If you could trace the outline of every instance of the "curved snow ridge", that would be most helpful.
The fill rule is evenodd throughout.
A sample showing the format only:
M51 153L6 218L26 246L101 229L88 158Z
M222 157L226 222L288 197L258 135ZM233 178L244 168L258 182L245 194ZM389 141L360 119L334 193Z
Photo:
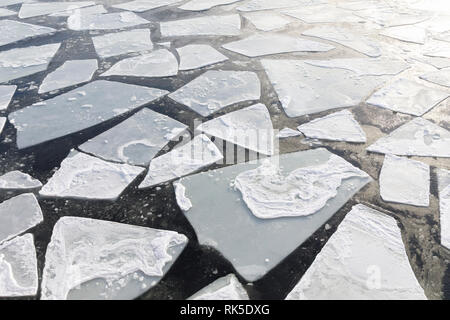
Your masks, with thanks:
M245 289L233 273L226 276L218 279L193 295L187 300L249 300L248 294Z

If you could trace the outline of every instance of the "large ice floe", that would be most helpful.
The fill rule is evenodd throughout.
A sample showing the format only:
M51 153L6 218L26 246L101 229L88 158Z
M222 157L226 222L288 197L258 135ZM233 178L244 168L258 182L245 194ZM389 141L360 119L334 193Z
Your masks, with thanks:
M132 111L165 95L167 91L151 88L115 82L101 80L92 82L86 85L48 100L40 102L10 114L9 119L18 130L17 142L18 148L24 148L32 146L80 131L104 122L127 112Z
M150 23L149 21L139 16L132 12L119 12L103 14L97 14L83 15L79 12L77 12L70 16L67 21L68 28L72 30L105 30L125 28Z
M191 109L203 116L207 116L212 114L227 106L240 102L260 99L261 91L261 85L257 74L253 72L243 71L222 71L212 70L206 72L186 85L169 95L170 98L177 102L187 106Z
M160 22L161 37L194 36L235 36L240 34L241 30L241 20L239 15L233 14L234 15L212 16L206 16L202 17L179 20Z
M441 240L441 244L450 250L450 170L440 169L437 171L438 185L439 197L440 219Z
M12 85L10 86L4 86L0 85L0 111L5 110L7 109L15 92L16 92L17 86Z
M44 2L28 3L24 3L21 7L19 13L19 18L23 19L28 18L55 13L62 12L68 10L73 10L79 8L95 5L95 1L73 1L69 2L65 1L66 2Z
M31 296L36 295L38 288L38 277L36 251L35 249L33 235L29 234L24 235L13 239L0 244L0 297L10 297Z
M144 12L150 10L155 9L166 6L171 5L178 3L179 3L183 0L134 0L136 1L131 1L123 3L117 4L112 5L112 7L120 9L132 11L137 12Z
M79 146L79 149L85 152L110 161L122 163L127 163L132 165L147 166L152 158L168 143L172 140L176 138L186 130L187 126L169 117L145 108L118 125L94 138Z
M183 71L195 69L214 64L228 60L228 57L227 57L212 47L208 45L197 45L187 45L183 47L176 49L180 58L180 63L179 70Z
M14 170L16 171L11 171L4 174L0 176L0 190L26 190L37 189L43 186L39 180L35 179L29 175L20 171Z
M57 31L55 29L47 27L36 25L24 23L12 20L0 20L0 30L2 30L0 37L0 46L12 43L25 39L53 33Z
M245 289L233 273L226 276L218 279L204 288L199 291L189 298L189 300L249 300L248 294Z
M179 7L179 9L190 11L201 11L210 9L214 7L224 5L230 4L241 1L243 0L191 0Z
M232 263L237 272L248 281L256 281L277 265L308 238L335 213L359 190L371 180L368 175L324 149L316 149L269 158L280 163L280 171L263 176L257 175L261 170L270 166L266 164L261 168L262 162L250 162L189 176L181 179L181 183L186 187L185 196L192 202L192 207L184 214L194 228L200 243L217 249ZM241 187L250 204L258 209L266 205L264 211L272 219L259 219L243 200L241 191L234 187L236 178L240 176ZM279 212L285 213L291 217L273 218ZM316 182L303 178L301 174L296 178L299 172L305 173ZM335 190L324 184L322 178L332 183ZM205 189L212 196L205 197ZM332 164L338 164L341 172ZM324 203L324 197L329 199ZM247 189L251 189L247 194Z
M113 56L143 51L151 51L153 48L153 44L151 40L151 34L149 29L134 29L136 30L125 31L97 36L92 38L93 43L98 56L104 59Z
M52 237L47 249L41 287L41 299L45 300L74 299L133 299L143 293L156 284L167 272L183 250L188 241L187 237L176 232L129 225L106 221L74 217L62 217L56 224L53 230Z
M380 300L405 300L426 299L424 292L417 280L409 262L402 239L401 232L395 219L385 214L360 204L353 207L317 256L312 264L292 291L287 296L287 300L321 300L344 299L351 300L355 299Z
M249 21L259 30L264 31L271 31L284 28L291 23L291 20L284 16L278 13L274 12L264 12L266 11L261 12L250 12L242 15Z
M130 183L132 183L144 170L144 168L133 166L126 164L119 164L105 161L89 155L75 151L72 151L66 159L62 162L60 167L39 192L40 196L47 197L85 199L112 200L116 200Z
M432 83L450 88L450 68L445 68L440 70L427 73L420 76L420 78L427 81Z
M379 34L392 38L407 42L415 43L420 44L424 44L427 38L427 33L425 29L412 25L405 26L398 26L385 29L381 30Z

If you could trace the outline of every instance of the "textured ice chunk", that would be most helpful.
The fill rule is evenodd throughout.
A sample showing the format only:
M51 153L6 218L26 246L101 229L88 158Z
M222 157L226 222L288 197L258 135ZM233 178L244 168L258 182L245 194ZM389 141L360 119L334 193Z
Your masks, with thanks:
M302 134L300 131L291 129L292 128L285 128L281 130L280 130L278 134L277 133L277 138L283 138L294 137L302 135Z
M189 300L249 300L248 294L245 289L233 273L226 276L218 279L204 288L199 291L189 298Z
M1 134L6 123L6 120L8 120L4 117L0 117L0 134Z
M304 7L299 8L301 9L289 9L282 12L287 15L298 19L304 22L309 23L355 23L360 21L364 19L362 19L356 16L350 11L332 6L327 4L325 5L319 5Z
M187 129L187 126L171 118L153 111L149 109L145 108L120 124L83 144L78 149L106 160L134 165L147 166L152 158L170 141L178 136Z
M98 55L102 58L107 58L113 56L142 51L149 51L153 49L153 44L151 40L151 34L149 29L135 29L135 30L119 32L98 36L92 38L95 49Z
M192 0L188 2L179 7L179 9L190 11L201 11L210 9L217 6L231 4L242 0Z
M63 17L68 17L74 14L77 14L82 16L92 14L100 14L107 13L107 11L104 7L103 5L94 5L94 6L72 9L61 12L54 13L49 15L50 16Z
M148 24L149 21L139 16L132 12L118 12L106 14L97 14L83 15L76 11L74 15L69 16L67 23L69 29L74 30L100 30L117 29L131 27L143 24Z
M62 217L55 225L50 243L47 249L43 274L41 294L41 299L45 300L76 299L131 299L135 298L156 284L165 275L189 241L184 235L171 231L148 228L86 218L70 217Z
M36 198L33 193L27 193L12 198L1 203L0 204L0 243L13 238L18 235L37 225L43 221L42 211Z
M397 39L402 41L415 43L420 44L424 44L426 40L427 36L425 29L414 26L407 25L409 26L398 26L385 29L379 32L380 34L386 36Z
M39 94L47 92L52 91L86 82L90 81L92 77L98 68L98 64L97 60L92 59L90 60L76 60L66 61L64 64L54 71L48 74L44 79L40 87L38 92Z
M445 68L440 70L431 72L425 74L420 76L420 78L429 82L443 86L450 87L450 68Z
M119 4L112 5L112 7L120 9L132 11L137 12L143 12L154 9L166 6L175 4L180 2L183 0L134 0L136 1L132 1Z
M33 237L30 233L23 236L17 237L0 245L0 297L10 297L31 296L36 294L38 289L38 284L37 261Z
M206 72L183 87L174 92L169 95L170 98L177 102L187 106L196 112L203 116L208 116L221 109L232 104L244 101L253 100L259 100L261 93L261 85L256 73L244 71L220 71L212 70Z
M271 0L252 0L236 8L240 11L246 12L251 11L257 11L264 10L279 9L310 4L323 2L319 0L279 0L275 1Z
M426 44L426 45L424 49L424 56L432 57L445 58L450 59L450 44L449 42L441 41L431 41Z
M24 3L21 7L19 14L19 18L23 19L33 17L55 13L64 11L69 10L73 10L79 8L95 5L95 2L91 1L80 1L78 2L74 1L69 2L48 2L28 3Z
M16 12L11 10L0 8L0 17L7 17L12 16L17 14Z
M339 299L398 300L406 300L426 299L424 292L417 280L409 262L402 239L400 230L395 219L389 216L363 205L355 205L317 256L313 263L296 286L289 294L286 299L291 300L314 300L319 299L330 300Z
M257 104L246 108L229 113L199 125L196 129L205 133L211 136L217 137L225 141L228 141L247 149L267 155L274 155L274 132L271 118L266 106L263 104Z
M42 187L42 183L39 180L35 179L29 175L18 171L12 171L0 176L0 189L19 190L36 189Z
M450 132L447 130L429 121L418 117L400 127L392 132L387 136L379 139L373 144L367 148L368 151L387 154L401 155L410 156L414 155L428 157L450 157Z
M195 172L212 164L224 158L222 154L212 141L206 135L198 135L191 141L159 157L155 158L151 161L147 175L143 181L139 186L139 188L146 188L182 177Z
M10 86L0 86L0 111L5 110L7 109L14 94L16 92L17 86L12 85Z
M450 170L439 169L437 172L438 182L439 197L440 211L440 216L441 238L441 244L449 249L450 249Z
M241 20L239 15L233 14L234 15L211 16L207 16L195 18L180 20L162 22L160 23L161 35L163 37L192 36L199 35L208 36L235 36L240 34L241 26Z
M168 91L116 82L104 81L95 81L84 86L45 101L25 108L10 114L9 119L18 130L17 145L21 149L81 131L123 114L155 100L166 94Z
M290 20L278 13L274 12L252 12L242 15L247 19L259 30L264 31L269 31L283 28L292 22Z
M215 49L208 45L189 45L176 49L180 57L180 67L179 67L182 71L195 69L214 64L228 60L228 58Z
M188 211L192 206L190 199L185 196L185 192L186 190L184 186L181 182L176 181L173 184L175 191L176 200L179 207L184 211Z

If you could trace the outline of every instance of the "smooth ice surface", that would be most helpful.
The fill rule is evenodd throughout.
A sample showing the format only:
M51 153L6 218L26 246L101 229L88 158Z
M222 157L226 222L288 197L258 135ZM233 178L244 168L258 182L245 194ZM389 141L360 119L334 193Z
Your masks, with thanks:
M9 115L10 122L18 129L17 145L21 149L71 134L91 127L147 104L165 95L167 91L151 88L108 81L95 81L86 85L51 99L38 103L15 112Z
M299 126L298 130L303 133L306 137L311 138L321 139L335 141L341 141L361 143L366 143L366 137L365 133L359 124L354 118L351 112L347 110L343 110L326 116L324 117L315 119L310 122Z
M424 292L417 280L409 262L402 239L401 232L395 219L389 216L360 204L354 206L316 257L313 263L296 286L287 296L286 300L332 300L336 299L359 300L406 300L426 299Z
M149 169L147 175L143 181L139 186L139 188L146 188L182 177L195 172L213 164L219 160L223 159L223 155L211 140L207 136L202 134L195 137L189 142L163 155L153 159L150 163Z
M73 9L55 13L49 15L49 16L64 17L68 17L74 14L77 14L83 16L83 15L96 14L100 14L107 13L107 11L103 5L94 5L96 6L91 6L80 8Z
M450 157L450 132L447 130L427 120L418 117L396 129L387 136L381 138L367 148L368 151L387 154L401 155L410 156L414 155L428 157Z
M8 172L0 176L0 189L7 190L19 190L36 189L42 187L42 183L39 180L35 179L29 175L16 170L14 171Z
M207 16L195 18L162 22L160 24L161 36L164 37L189 36L235 36L240 34L241 26L241 20L239 15L233 14L234 15L211 16Z
M153 49L153 44L151 40L151 34L149 29L137 29L133 30L114 33L93 37L92 40L96 51L100 58L107 58L113 56L143 51L149 51Z
M417 11L406 9L397 8L393 7L393 8L386 7L378 10L368 9L357 11L353 13L358 16L378 24L382 26L389 27L407 25L411 25L427 20L432 16L430 14L424 11Z
M249 300L248 294L245 289L233 273L226 276L218 279L213 282L193 295L187 300Z
M167 116L158 113L149 109L145 108L118 125L79 146L80 150L106 160L122 163L127 163L132 165L147 166L152 158L169 142L178 136L187 129L187 126Z
M212 47L208 45L189 45L176 49L180 58L180 64L179 69L183 71L195 69L214 64L228 60L228 58Z
M398 26L385 29L379 32L380 34L386 36L403 41L415 43L420 44L424 44L427 38L427 34L425 29L414 26L409 25L407 26Z
M392 202L417 206L429 207L430 179L430 167L424 163L410 159L387 154L384 160L380 175L380 194L383 200L387 202Z
M108 71L104 72L101 76L113 76L111 75L120 76L147 77L168 77L177 75L178 71L178 61L172 53L166 49L161 49L135 57L125 59L120 61L111 67Z
M234 180L240 173L260 167L261 162L250 162L202 173L181 179L181 181L186 188L186 196L192 201L192 208L184 214L193 227L201 244L212 246L222 253L225 257L247 281L254 281L262 277L278 264L307 239L350 199L356 192L372 179L368 178L353 177L344 180L339 188L336 196L328 201L326 206L314 214L309 216L271 219L260 219L254 216L242 200L240 192L233 187ZM333 154L324 149L315 149L306 151L287 154L277 157L269 158L275 161L279 159L283 172L289 172L309 166L317 166L327 163Z
M36 198L33 193L27 193L9 199L0 204L0 242L11 239L20 234L37 225L43 221L42 211Z
M55 29L47 27L32 24L24 23L18 21L10 20L0 20L0 30L2 31L0 34L0 46L12 43L25 39L39 36L53 33L57 31Z
M17 237L0 245L0 297L10 297L31 296L36 294L38 289L38 277L36 251L35 249L33 235L29 234L26 234L20 237Z
M6 120L8 120L4 117L0 117L0 134L1 134L6 123Z
M298 9L292 9L283 11L283 13L287 15L298 19L304 22L309 23L354 23L365 20L356 16L350 11L335 7L328 5L322 5L302 7Z
M133 299L143 293L156 284L167 272L183 250L188 241L187 237L176 232L129 225L113 222L75 217L62 217L56 224L53 230L52 237L47 249L41 287L41 299L45 300L78 299Z
M444 58L450 59L450 43L445 41L433 41L427 43L424 50L424 55L429 57L433 57Z
M431 72L425 74L420 76L420 78L429 82L443 86L448 87L450 87L450 68L445 68L440 70Z
M450 170L438 169L437 173L438 181L439 198L440 216L441 243L444 246L450 249Z
M89 60L76 60L66 61L64 64L54 71L48 74L44 79L38 91L39 94L60 89L63 88L90 81L92 77L98 68L98 62L94 59Z
M7 17L12 16L17 14L17 12L11 10L0 8L0 17Z
M255 57L280 53L303 52L325 52L336 48L331 45L288 35L276 34L263 34L261 35L253 35L245 39L225 44L222 47L228 50L250 57Z
M169 5L175 4L180 2L183 0L134 0L136 1L132 1L119 4L112 5L112 7L120 9L132 11L137 12L144 12L149 10L158 8Z
M243 0L192 0L188 2L179 7L179 9L191 11L201 11L210 9L217 6L230 4Z
M0 111L5 110L7 109L15 92L16 92L17 86L12 85L10 86L4 86L0 85Z
M275 1L271 0L252 0L236 8L240 11L246 12L251 11L257 11L264 10L279 9L297 6L310 3L317 2L321 1L307 0L279 0Z
M261 12L254 12L243 14L243 16L251 22L258 30L265 31L270 31L283 28L288 25L291 21L285 17L278 13L274 12Z
M74 30L99 30L118 29L122 28L131 27L143 24L148 24L149 21L139 16L132 12L118 12L106 14L97 14L83 15L77 12L68 18L67 24L69 29Z
M210 135L235 144L244 148L267 155L274 155L274 133L271 118L266 106L263 104L257 104L243 109L228 113L224 115L206 122L199 125L196 129Z
M24 3L21 7L19 14L19 18L23 19L33 17L55 13L64 11L69 10L73 10L79 8L95 5L95 2L91 1L81 1L79 2L73 1L69 2L48 2L28 3Z
M2 0L0 4L0 7L13 5L21 3L26 3L35 2L35 0Z
M46 70L49 63L60 47L59 43L54 44L50 44L39 46L33 46L22 48L11 49L11 50L0 52L0 83L23 77Z
M281 130L280 130L276 137L279 138L283 138L294 137L302 135L302 133L297 130L296 130L289 128L285 128Z
M207 116L227 106L240 102L252 100L259 100L261 93L261 85L258 77L256 73L245 71L222 71L212 70L206 72L181 88L169 95L170 98L177 102L187 106L196 112L203 116Z

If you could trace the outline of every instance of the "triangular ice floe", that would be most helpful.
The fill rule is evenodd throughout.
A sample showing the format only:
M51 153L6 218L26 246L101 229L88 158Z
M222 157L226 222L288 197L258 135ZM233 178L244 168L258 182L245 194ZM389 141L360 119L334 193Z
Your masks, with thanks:
M380 34L388 37L397 39L402 41L415 43L420 44L424 44L427 38L427 34L425 29L410 25L405 26L398 26L385 29L379 32Z
M212 47L208 45L188 45L177 49L178 54L180 58L180 64L179 69L183 71L195 69L214 64L228 60L228 58Z
M69 2L49 2L27 3L23 4L19 12L19 18L23 19L33 17L66 11L67 10L73 10L77 8L80 8L95 5L95 2L91 1L73 1Z
M148 24L149 21L139 16L132 12L117 12L105 14L97 14L83 15L78 12L76 12L68 18L67 23L69 29L78 31L85 30L100 30L119 29L123 28L132 27L143 24Z
M276 137L279 138L283 138L294 137L302 135L302 134L300 131L289 128L285 128L281 130L280 130Z
M135 1L124 2L126 3L116 4L112 5L113 8L115 8L132 11L137 12L143 12L154 9L174 4L181 2L183 0L133 0Z
M24 23L12 20L0 20L0 30L2 30L0 37L0 46L12 43L25 39L29 38L48 34L56 32L57 30L47 27L31 24Z
M39 180L35 179L29 175L16 170L17 171L12 171L7 173L0 176L0 189L7 190L23 190L36 189L42 187L42 183Z
M202 11L210 9L217 6L231 4L242 0L191 0L179 7L179 9L191 11Z
M0 86L0 111L5 110L7 109L14 94L16 92L17 86L12 85L10 86Z
M242 15L247 19L259 30L264 31L270 31L283 28L290 24L291 20L280 14L275 12L253 12Z
M98 55L102 58L107 58L113 56L143 51L149 51L153 49L153 44L151 40L151 33L149 29L136 29L134 30L113 33L92 37L93 44Z
M443 86L450 87L450 68L445 68L440 70L431 72L425 74L420 76L420 78L429 82L439 85Z
M211 16L206 16L195 18L162 22L160 23L161 37L173 37L201 35L206 36L236 36L240 34L241 24L241 20L239 15L235 14L233 15Z
M189 300L249 300L248 294L245 289L233 273L224 277L220 278L216 280L212 283L202 289L189 298Z

